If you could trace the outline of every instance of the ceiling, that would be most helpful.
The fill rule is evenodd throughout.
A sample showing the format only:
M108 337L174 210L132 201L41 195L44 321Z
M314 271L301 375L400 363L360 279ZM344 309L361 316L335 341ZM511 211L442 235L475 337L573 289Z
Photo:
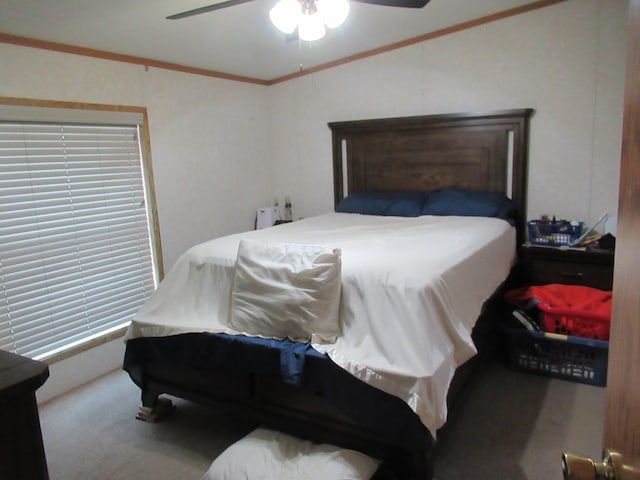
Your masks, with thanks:
M264 81L270 81L408 39L527 5L537 6L552 3L529 0L431 0L423 9L409 9L352 2L349 16L344 24L337 29L328 31L324 38L315 42L289 40L271 24L267 14L277 0L258 0L179 20L166 20L166 16L217 2L213 0L0 0L0 33L147 59Z

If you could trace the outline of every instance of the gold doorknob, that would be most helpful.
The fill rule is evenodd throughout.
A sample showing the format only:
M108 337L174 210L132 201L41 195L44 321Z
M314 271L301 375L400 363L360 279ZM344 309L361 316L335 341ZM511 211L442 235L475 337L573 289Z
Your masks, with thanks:
M622 473L623 468L622 455L613 450L605 450L603 454L603 462L596 462L591 458L569 453L562 454L563 474L565 480L623 480Z

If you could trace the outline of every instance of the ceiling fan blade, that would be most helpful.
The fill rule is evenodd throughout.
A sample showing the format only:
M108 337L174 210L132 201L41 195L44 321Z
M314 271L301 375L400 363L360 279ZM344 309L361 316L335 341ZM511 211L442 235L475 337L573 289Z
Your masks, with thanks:
M362 3L373 4L378 5L395 7L416 8L421 8L425 6L430 0L353 0Z
M209 5L186 11L172 15L166 17L166 19L175 20L197 15L225 8L253 1L254 0L229 0L218 3Z

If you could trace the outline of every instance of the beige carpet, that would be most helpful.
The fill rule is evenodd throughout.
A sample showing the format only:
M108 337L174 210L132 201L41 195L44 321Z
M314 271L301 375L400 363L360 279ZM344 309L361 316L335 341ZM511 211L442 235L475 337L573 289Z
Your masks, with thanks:
M448 427L439 439L435 472L439 480L469 480L473 479L510 480L562 480L561 454L566 451L581 453L600 459L606 389L598 387L512 371L501 364L492 363L475 380L465 401L452 415Z
M200 479L215 457L229 445L255 428L252 424L225 417L198 405L177 399L177 409L163 422L151 424L136 420L135 416L139 401L139 390L124 371L115 371L71 393L50 401L39 407L43 438L51 480L129 480Z
M40 413L45 447L51 480L151 480L200 479L215 457L229 445L256 427L188 402L177 400L178 408L170 418L161 423L148 424L134 419L139 400L139 391L124 372L115 371L71 393L41 405ZM491 363L473 382L463 405L452 416L449 427L440 438L436 464L436 479L441 480L561 480L560 454L566 449L600 457L605 389L514 372L498 363Z

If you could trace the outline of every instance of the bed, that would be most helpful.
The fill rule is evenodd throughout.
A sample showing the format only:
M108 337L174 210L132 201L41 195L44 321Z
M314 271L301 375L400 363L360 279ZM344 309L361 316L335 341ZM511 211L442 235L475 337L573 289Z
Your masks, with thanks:
M195 246L183 255L130 325L123 367L143 392L139 418L155 420L167 404L159 395L168 394L217 406L270 427L305 438L358 450L384 461L379 477L430 479L432 474L432 453L437 432L445 424L448 408L457 396L477 350L491 342L502 291L516 259L516 246L522 237L526 197L526 175L530 108L483 113L421 116L331 123L336 211L264 230L232 235ZM272 291L276 271L303 257L324 262L320 280L305 277L300 292L318 291L319 312L292 309L287 286ZM490 213L479 207L488 198L508 198L508 215L491 203ZM266 291L254 288L264 280ZM295 321L282 324L279 315Z

